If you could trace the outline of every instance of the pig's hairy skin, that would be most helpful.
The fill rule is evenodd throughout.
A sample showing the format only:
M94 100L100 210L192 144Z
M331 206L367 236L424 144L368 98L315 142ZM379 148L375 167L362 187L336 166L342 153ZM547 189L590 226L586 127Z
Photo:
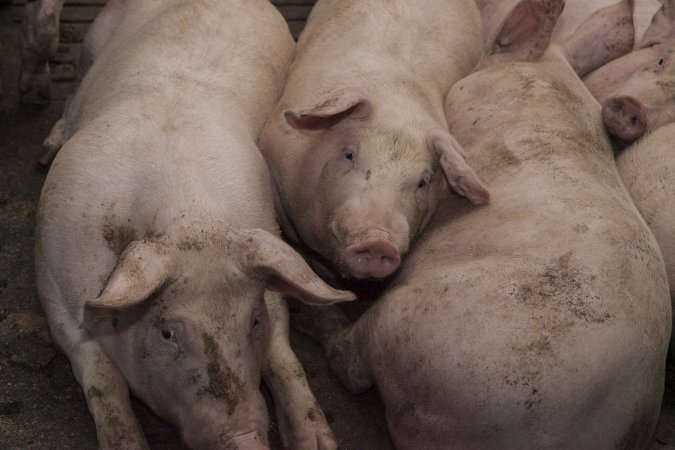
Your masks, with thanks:
M237 433L266 433L267 417L258 386L260 368L270 379L271 390L278 401L282 441L296 449L336 448L332 434L304 378L301 366L288 346L286 309L277 294L265 294L267 306L272 338L269 348L240 349L240 358L228 366L223 356L254 341L246 334L230 336L229 350L213 351L228 339L223 330L248 330L252 310L262 307L263 282L245 277L232 261L222 259L237 243L235 230L258 228L277 235L269 173L255 143L263 122L279 96L294 45L286 24L274 7L263 0L135 1L113 1L92 26L88 53L96 60L82 82L64 118L64 146L56 158L44 186L39 206L36 246L37 287L55 341L69 357L96 422L100 448L143 448L147 445L128 401L128 381L147 387L144 374L133 372L134 358L124 353L139 345L131 332L118 333L130 346L116 345L115 326L132 331L137 315L147 317L164 308L195 318L205 332L194 341L208 353L188 379L176 378L179 387L172 394L135 392L154 408L192 428L191 443L237 449ZM171 264L184 272L172 275L154 298L95 327L83 323L83 306L114 281L107 279L131 240L140 249L157 247L153 257L172 255ZM213 410L201 409L198 417L176 417L180 412L183 392L196 394L196 404L219 403ZM220 293L215 304L213 293L229 291L234 301ZM260 351L267 353L261 369ZM251 434L243 436L251 449ZM219 269L234 273L214 274Z
M571 36L580 24L594 12L598 10L618 3L618 0L566 0L564 10L557 23L552 39L556 42L563 42ZM649 25L654 14L662 5L658 0L635 0L634 6L633 19L635 31L635 48L636 48Z
M669 279L671 298L675 300L675 201L675 153L672 145L675 138L675 124L671 123L652 132L622 151L617 158L617 168L622 179L633 199L638 209L653 233L663 254Z
M437 205L437 198L444 196L448 188L439 169L433 170L428 202L421 206L411 206L398 197L402 182L420 168L438 166L436 156L426 147L425 136L432 129L448 130L441 103L453 83L469 73L478 62L482 48L480 16L473 1L459 0L390 1L380 0L321 0L315 6L301 36L283 95L266 124L260 139L260 147L267 160L278 191L278 215L283 230L289 238L303 243L330 263L332 269L342 275L350 275L342 258L345 247L359 241L359 235L368 223L393 235L393 240L402 256L427 223ZM323 135L307 135L294 130L285 122L284 111L311 107L346 89L356 89L373 104L373 116L369 119L343 124L326 133L342 134L362 143L367 142L370 180L368 198L376 199L377 208L362 208L373 212L359 227L352 227L339 211L342 202L360 188L352 185L322 183L319 179L323 165L319 163L307 170L309 158L321 150ZM324 159L332 158L330 140L326 138Z
M375 383L384 400L389 428L398 449L648 448L660 411L672 312L664 263L656 241L637 211L617 174L610 145L603 131L599 106L561 55L563 50L555 47L538 64L520 63L493 66L456 83L445 104L451 131L465 148L469 162L491 187L495 199L489 207L470 211L451 198L451 205L442 205L389 290L352 326L333 308L310 323L315 335L322 336L332 367L350 389L360 392Z

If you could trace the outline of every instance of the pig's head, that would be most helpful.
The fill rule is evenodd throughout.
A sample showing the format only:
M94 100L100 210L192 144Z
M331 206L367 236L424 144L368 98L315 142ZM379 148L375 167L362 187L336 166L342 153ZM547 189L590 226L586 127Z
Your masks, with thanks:
M602 116L609 133L625 142L630 142L644 135L648 130L652 130L675 120L675 1L667 0L662 7L655 15L640 44L639 49L600 68L585 79L586 84L603 106Z
M203 233L181 233L180 237L165 237L132 242L122 255L99 297L85 304L84 317L86 325L126 378L132 391L158 414L179 427L187 444L193 448L258 450L267 448L267 411L259 389L261 361L268 344L268 319L263 297L266 288L288 293L308 303L324 304L353 299L352 293L331 289L315 275L297 253L275 236L261 230L238 232L222 229Z
M385 118L374 124L374 106L368 98L355 90L348 89L330 97L313 108L302 110L287 110L284 114L287 124L294 130L310 138L310 148L299 163L298 173L302 176L282 199L287 217L300 239L344 276L362 279L382 279L396 271L411 242L426 225L435 209L442 190L450 188L476 204L489 202L489 194L473 171L464 161L459 144L444 130L420 129L413 123L389 126Z

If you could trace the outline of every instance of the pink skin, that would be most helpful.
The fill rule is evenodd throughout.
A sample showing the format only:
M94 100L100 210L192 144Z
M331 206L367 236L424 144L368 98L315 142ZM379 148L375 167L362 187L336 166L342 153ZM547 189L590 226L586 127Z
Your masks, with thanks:
M645 50L643 55L631 59L634 69L633 73L622 83L611 92L603 102L603 118L608 129L611 134L625 141L632 141L644 135L648 130L657 128L675 119L675 63L673 59L675 48L675 39L670 42L670 47L663 45L657 45Z
M668 0L655 15L640 45L641 49L615 60L592 73L584 80L590 91L603 106L603 119L610 134L624 141L629 142L639 138L649 131L675 120L675 2Z
M377 142L370 146L373 130L365 129L342 130L337 126L334 133L328 133L319 140L316 151L310 153L303 166L303 173L307 174L307 183L298 186L297 197L304 206L303 222L293 224L301 233L305 243L320 253L331 255L331 263L342 274L357 278L385 278L397 270L403 253L407 250L411 239L435 207L435 201L427 195L428 186L425 182L419 193L417 187L421 181L428 179L431 171L431 157L415 163L415 157L408 161L407 168L396 167L383 161L383 152L378 152ZM326 153L332 149L338 149L337 154L331 155Z
M253 432L240 436L233 439L233 444L237 450L270 450L263 442L258 434Z
M641 103L634 98L629 96L624 96L620 97L613 97L609 99L603 104L602 113L603 120L611 134L625 141L632 141L644 135L647 128L647 116L645 108Z
M285 112L285 119L292 129L314 139L310 150L300 162L303 182L296 184L290 198L283 201L282 217L295 233L295 238L323 257L340 275L360 279L381 279L392 275L398 268L411 243L429 221L444 190L451 189L476 204L488 203L490 195L477 177L464 161L459 146L446 131L432 130L432 126L420 123L398 127L393 124L386 126L369 125L371 118L376 115L370 102L356 91L349 89L309 110Z
M345 251L345 261L351 272L357 278L364 277L385 278L396 270L400 263L400 255L398 249L387 239L370 238L348 247Z

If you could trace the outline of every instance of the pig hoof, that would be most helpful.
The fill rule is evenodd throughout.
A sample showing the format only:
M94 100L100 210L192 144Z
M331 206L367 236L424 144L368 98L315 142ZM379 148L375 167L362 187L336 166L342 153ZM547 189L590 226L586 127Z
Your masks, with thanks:
M283 447L287 449L310 450L337 450L337 443L323 413L317 405L305 411L298 411L298 417L288 417L280 418L279 429Z

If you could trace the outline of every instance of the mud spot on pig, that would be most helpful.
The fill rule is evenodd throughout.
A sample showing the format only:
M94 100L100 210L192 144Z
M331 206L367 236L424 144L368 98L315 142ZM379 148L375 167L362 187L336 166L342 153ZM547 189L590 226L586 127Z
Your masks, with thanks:
M539 272L531 283L525 283L517 287L513 292L518 302L532 309L533 315L542 326L550 331L562 331L573 326L579 322L602 324L611 318L611 314L599 307L600 297L594 291L593 287L596 276L588 271L579 269L578 265L571 264L572 251L569 251L551 263L547 265Z
M667 80L660 80L656 81L657 86L661 89L664 95L671 99L675 99L675 80L665 79Z
M121 255L121 254L131 242L137 239L136 232L132 226L124 224L118 226L111 217L106 217L101 227L101 231L109 249L117 256Z
M538 390L535 388L533 388L530 393L528 398L524 403L525 406L527 410L530 410L533 406L538 404L541 403L541 399Z
M187 239L177 244L177 248L182 251L201 251L204 247L204 243L194 239Z
M587 232L589 229L590 228L586 225L582 224L578 224L572 229L577 233L582 234Z
M205 332L203 335L204 350L207 358L207 365L208 385L201 388L198 392L198 398L208 395L217 399L224 399L227 405L227 414L232 415L237 405L244 399L245 395L244 387L241 381L225 363L221 364L217 343L214 338Z
M87 391L86 396L88 401L90 401L94 399L101 398L103 397L103 392L99 389L94 386L91 386Z

